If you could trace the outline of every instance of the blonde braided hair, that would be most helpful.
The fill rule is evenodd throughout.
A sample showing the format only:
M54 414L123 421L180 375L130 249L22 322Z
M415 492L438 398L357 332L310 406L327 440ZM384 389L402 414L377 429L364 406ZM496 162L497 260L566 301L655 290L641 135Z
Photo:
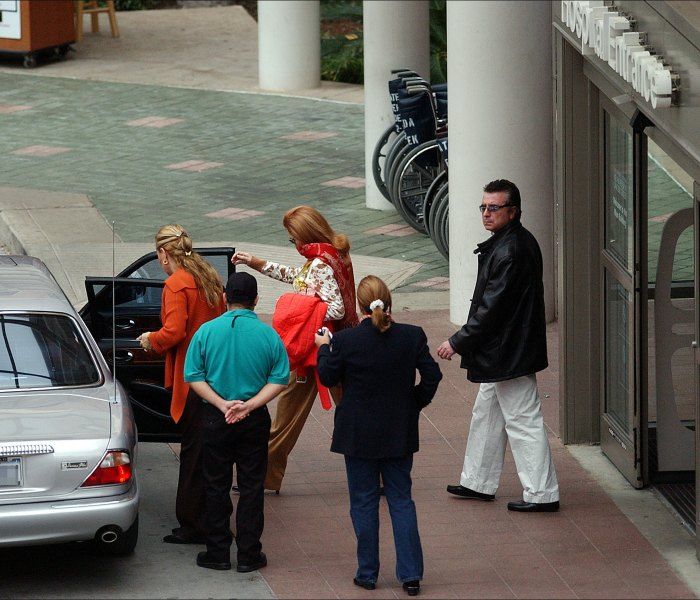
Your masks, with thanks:
M155 236L156 250L164 249L168 255L175 263L193 276L199 291L203 294L208 305L212 308L221 302L223 286L219 275L215 268L200 255L192 249L192 240L184 228L177 224L170 224L160 228Z

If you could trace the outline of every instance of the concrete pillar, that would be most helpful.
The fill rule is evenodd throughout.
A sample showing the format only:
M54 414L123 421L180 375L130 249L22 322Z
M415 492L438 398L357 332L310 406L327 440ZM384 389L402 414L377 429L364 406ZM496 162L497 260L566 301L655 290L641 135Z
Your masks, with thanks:
M523 212L522 221L538 240L543 253L545 296L548 322L554 318L553 166L551 40L551 2L510 1L468 2L447 0L449 108L450 268L450 291L451 321L462 325L466 320L476 278L477 261L473 251L477 243L488 238L489 233L482 226L478 209L484 185L494 179L505 178L515 183L521 191Z
M259 84L262 89L280 91L288 91L320 87L320 0L297 0L293 1L259 0L258 5L258 39Z
M372 157L375 146L382 133L393 120L387 86L393 68L409 68L428 80L430 75L429 62L429 4L427 0L406 1L386 0L364 0L363 5L365 125L366 204L369 208L389 210L394 208L381 194L375 185L372 173Z

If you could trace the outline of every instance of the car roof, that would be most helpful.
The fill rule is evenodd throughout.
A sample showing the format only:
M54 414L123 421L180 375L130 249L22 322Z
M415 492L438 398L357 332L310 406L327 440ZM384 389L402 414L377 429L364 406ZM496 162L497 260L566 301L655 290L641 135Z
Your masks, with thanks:
M34 257L14 255L0 255L0 312L11 311L34 312L34 311L67 313L75 316L75 310L45 264L39 259Z

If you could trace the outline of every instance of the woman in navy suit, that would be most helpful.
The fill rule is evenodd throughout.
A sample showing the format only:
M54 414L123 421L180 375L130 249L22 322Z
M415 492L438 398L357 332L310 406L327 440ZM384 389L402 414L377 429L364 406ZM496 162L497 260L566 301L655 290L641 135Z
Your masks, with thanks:
M425 333L420 327L391 322L391 295L385 283L377 277L367 276L358 284L357 299L364 318L357 327L340 331L331 339L327 333L315 336L318 350L318 372L321 382L328 387L343 385L342 401L336 408L331 451L345 455L352 520L357 539L358 569L353 583L368 590L375 589L379 571L379 523L380 475L390 510L397 558L396 574L408 595L418 595L423 574L423 559L414 502L411 497L411 471L414 453L419 449L418 421L420 410L431 402L442 376L439 367L430 354ZM420 374L420 384L415 384L416 368Z

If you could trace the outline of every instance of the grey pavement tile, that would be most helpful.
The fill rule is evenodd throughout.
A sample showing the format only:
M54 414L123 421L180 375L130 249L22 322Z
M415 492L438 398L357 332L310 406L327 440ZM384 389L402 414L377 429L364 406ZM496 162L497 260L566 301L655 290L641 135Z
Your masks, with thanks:
M334 228L350 236L354 253L418 261L424 265L399 286L406 293L422 289L411 284L436 276L449 277L448 264L425 235L398 237L365 235L365 229L403 221L396 213L370 210L364 206L364 190L324 187L322 183L339 177L364 177L364 121L362 105L345 105L298 98L37 77L6 73L0 75L0 103L29 106L33 109L0 115L0 186L39 189L87 195L107 221L116 220L125 242L150 242L156 229L166 222L181 222L201 241L224 239L271 244L287 244L280 218L288 208L300 203L310 203L325 213ZM649 175L650 215L663 215L691 205L688 195L660 168L652 168ZM692 237L684 236L680 240L674 273L677 278L692 278ZM267 214L242 221L219 222L204 215L233 206L263 211ZM166 170L164 166L191 159L225 163L221 167L198 173ZM11 155L12 151L32 145L71 147L71 152L43 157ZM165 128L130 127L127 122L155 115L184 120ZM664 224L649 223L650 275L655 273L658 245ZM300 131L333 131L336 136L311 142L278 139Z

